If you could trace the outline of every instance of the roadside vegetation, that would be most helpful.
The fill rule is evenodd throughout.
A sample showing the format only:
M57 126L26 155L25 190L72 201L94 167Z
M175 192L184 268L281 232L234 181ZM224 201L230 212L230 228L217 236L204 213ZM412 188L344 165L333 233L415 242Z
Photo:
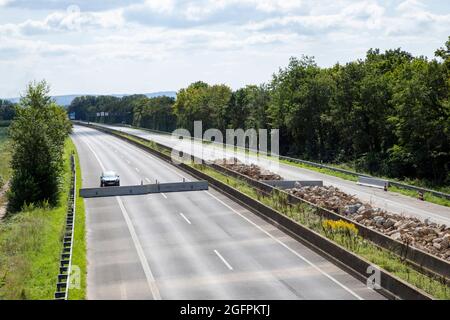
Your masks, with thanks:
M444 279L438 279L420 272L409 265L398 256L388 250L381 248L359 236L357 230L353 224L342 221L333 221L322 218L316 211L314 207L301 203L294 205L289 205L286 196L278 192L274 192L267 194L257 190L245 181L224 174L204 165L191 163L190 165L208 175L228 185L278 211L306 227L324 236L354 253L436 298L446 300L450 299L450 288ZM170 155L170 150L163 148L157 147L154 142L135 137L122 132L117 132L117 134L161 152Z
M25 204L39 204L45 202L52 206L57 205L59 182L63 167L63 155L64 143L71 130L71 124L64 109L56 105L48 95L50 88L44 81L42 82L29 84L26 94L21 100L14 119L10 126L9 132L12 143L12 153L11 166L13 171L10 191L8 199L8 212L12 213L20 211Z
M72 261L73 266L79 267L80 273L80 288L69 288L69 294L68 298L71 300L81 300L86 299L86 281L87 271L86 248L86 241L85 237L86 233L85 224L85 212L84 199L79 196L79 191L82 185L81 170L78 153L71 139L68 139L68 143L71 147L71 149L74 153L77 176L76 177L76 204L75 202L76 209L74 229L74 237Z
M74 148L68 139L64 149L64 158L63 170L59 186L58 200L56 205L51 207L45 201L39 205L30 204L23 207L21 211L13 214L8 214L0 224L0 299L52 299L56 288L56 281L59 270L59 261L62 248L62 238L64 230L68 196L70 185L70 164L69 157Z
M64 109L53 103L48 95L49 86L44 82L29 83L25 94L14 110L15 115L9 127L9 135L10 161L2 162L2 166L10 166L7 170L11 176L8 197L7 215L0 225L0 299L52 299L56 288L56 281L59 270L59 264L71 178L70 163L70 155L75 149L68 137L71 126Z

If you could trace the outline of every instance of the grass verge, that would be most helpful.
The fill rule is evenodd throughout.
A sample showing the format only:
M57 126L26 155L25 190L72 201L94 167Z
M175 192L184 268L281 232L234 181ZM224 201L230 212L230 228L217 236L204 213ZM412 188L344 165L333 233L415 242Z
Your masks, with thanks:
M79 191L82 185L81 170L77 151L71 139L68 140L75 155L75 162L77 175L76 178L76 202L75 204L76 208L74 229L74 237L72 257L72 270L79 272L80 278L79 287L75 288L70 288L68 298L71 300L81 300L86 299L86 278L87 274L86 255L86 241L85 234L86 236L85 223L85 207L83 198L79 196Z
M64 169L60 186L60 195L57 207L47 208L36 208L29 206L22 211L4 219L0 225L0 299L53 299L56 286L56 282L59 271L59 262L62 246L62 239L64 231L68 194L70 186L70 163L69 156L74 148L70 141L66 141L64 153L65 158Z

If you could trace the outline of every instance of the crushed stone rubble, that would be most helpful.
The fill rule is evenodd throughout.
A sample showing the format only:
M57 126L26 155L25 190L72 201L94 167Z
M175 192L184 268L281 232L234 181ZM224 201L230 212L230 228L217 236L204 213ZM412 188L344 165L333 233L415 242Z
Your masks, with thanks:
M240 161L236 158L232 158L228 159L224 159L216 160L214 163L222 166L226 168L244 175L256 180L283 180L282 177L270 171L265 170L254 164L245 164Z
M299 183L296 183L295 187L284 191L321 207L325 208L384 234L394 239L408 244L450 262L450 228L443 224L439 224L431 222L427 218L424 222L417 218L404 215L394 214L381 209L372 207L369 203L364 203L354 196L348 194L333 186L303 186ZM256 180L283 180L282 177L272 172L265 170L254 164L245 164L234 157L229 159L224 159L216 160L215 163L234 171L252 178Z
M302 186L297 183L295 187L286 191L300 198L344 216L365 226L380 232L390 237L434 255L447 261L450 261L450 228L443 224L439 224L432 222L428 219L424 221L414 217L390 213L380 209L372 207L369 203L364 203L354 196L341 191L337 188L332 186L316 187L318 186Z

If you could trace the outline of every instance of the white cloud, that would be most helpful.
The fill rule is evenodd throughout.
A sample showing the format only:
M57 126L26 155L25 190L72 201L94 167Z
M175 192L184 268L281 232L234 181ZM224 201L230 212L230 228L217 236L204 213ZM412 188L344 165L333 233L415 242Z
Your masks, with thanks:
M2 6L6 6L5 5L12 2L12 0L0 0L0 7Z
M148 7L151 10L160 13L169 13L173 11L174 9L175 4L174 0L146 0L144 4L144 6Z
M269 80L271 73L287 62L289 57L304 54L316 56L319 63L330 65L338 61L344 62L363 57L365 51L371 47L394 48L401 46L415 54L432 55L434 50L443 44L450 33L450 12L445 10L432 10L419 0L366 0L357 2L350 0L201 0L195 1L179 0L148 0L144 1L112 0L102 6L102 2L96 0L76 1L80 7L68 7L71 1L44 0L40 1L19 0L7 3L0 0L0 18L0 74L11 73L11 65L15 65L18 82L0 83L0 98L3 90L9 92L31 74L42 74L56 80L60 89L91 84L95 91L111 92L124 86L120 91L137 92L131 86L155 85L154 89L176 89L187 81L201 79L218 82L227 82L235 87L246 82L258 83ZM26 7L27 19L8 19L7 9L19 14L22 7ZM136 79L136 82L122 82L114 76L118 71L123 79ZM38 14L32 15L33 7L39 7ZM177 72L177 79L173 79L173 72ZM73 92L83 90L74 87Z
M40 20L27 20L21 23L0 25L0 34L10 32L15 35L19 34L26 35L35 35L45 33L60 32L75 31L79 31L83 28L120 28L124 23L122 17L121 10L115 10L100 12L86 12L80 11L78 7L69 7L67 11L57 11L50 14L44 19Z

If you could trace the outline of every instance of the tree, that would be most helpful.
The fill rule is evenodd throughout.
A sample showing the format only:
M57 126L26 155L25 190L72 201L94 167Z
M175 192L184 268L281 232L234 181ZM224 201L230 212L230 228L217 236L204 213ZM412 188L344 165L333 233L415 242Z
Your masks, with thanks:
M0 98L0 120L11 120L13 119L15 115L14 104L7 100L1 100Z
M181 89L177 94L177 99L173 107L173 112L177 119L178 126L186 128L192 132L194 121L202 121L204 129L212 128L225 129L227 124L227 110L232 92L228 86L224 85L215 85L211 86L201 81L189 85L186 89Z
M390 150L390 160L394 168L403 169L402 175L412 176L433 181L435 183L444 183L448 176L450 165L450 106L448 102L448 86L445 81L443 66L435 61L430 62L423 58L416 58L410 63L403 65L398 71L394 86L393 100L396 110L396 117L390 121L395 121L395 132L398 139L395 147Z
M58 198L59 180L61 175L63 163L64 145L66 139L71 130L71 124L64 109L56 105L48 95L49 87L45 81L29 83L26 93L21 99L17 110L17 114L10 127L10 134L12 141L12 157L11 164L13 172L8 205L8 211L13 212L19 211L23 205L31 203L38 204L48 201L50 205L55 205Z

